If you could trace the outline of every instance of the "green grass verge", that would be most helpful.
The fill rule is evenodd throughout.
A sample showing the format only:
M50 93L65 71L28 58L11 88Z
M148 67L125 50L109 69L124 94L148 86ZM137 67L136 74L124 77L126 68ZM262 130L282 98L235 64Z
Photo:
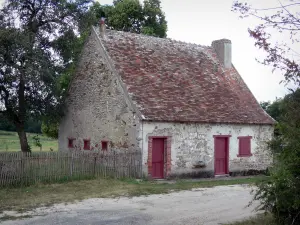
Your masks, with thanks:
M246 220L235 222L236 223L224 224L225 225L278 225L273 218L271 214L261 214L255 217L250 218Z
M9 215L5 215L1 217L0 216L0 221L8 221L8 220L10 221L24 219L28 218L32 218L32 216L30 215L14 216Z
M16 132L1 131L0 129L0 152L3 151L20 151L20 145L18 136ZM59 150L58 149L58 142L56 139L52 139L45 136L39 134L41 145L42 143L42 151L50 151L50 147L51 148L55 151ZM38 134L28 133L27 134L29 144L31 147L32 151L40 151L40 148L34 145L34 142L33 137Z
M56 203L64 203L91 198L101 198L124 196L135 196L168 193L174 191L189 190L193 188L197 188L210 187L222 185L249 184L253 184L263 177L253 177L249 178L224 180L209 180L199 181L179 180L173 183L168 182L162 183L160 182L150 181L104 179L85 180L53 184L37 184L32 186L20 188L8 188L0 189L0 212L6 210L26 211L41 206L49 206Z

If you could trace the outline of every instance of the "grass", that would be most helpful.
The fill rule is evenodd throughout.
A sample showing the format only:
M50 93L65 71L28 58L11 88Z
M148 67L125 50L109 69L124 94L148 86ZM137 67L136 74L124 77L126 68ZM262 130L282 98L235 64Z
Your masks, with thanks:
M262 177L253 177L247 178L225 180L216 180L192 181L188 181L180 180L173 183L168 182L162 183L153 181L149 181L105 179L88 180L68 182L57 184L39 184L27 187L19 188L12 188L0 189L0 212L7 210L13 210L21 212L36 208L42 206L49 206L58 203L66 203L91 198L102 198L124 196L129 196L127 197L144 195L168 193L173 191L188 190L194 188L212 187L222 185L247 184L253 184L258 181Z
M267 214L259 214L258 216L250 218L246 220L241 221L233 223L227 224L225 225L276 225L276 224L272 216L273 215Z
M0 221L4 221L11 220L9 221L16 220L24 219L28 218L32 218L32 216L30 215L14 216L10 215L5 215L1 217L0 220Z
M20 145L18 136L16 132L0 131L0 152L3 151L20 151ZM42 145L42 151L50 151L50 147L51 148L55 151L59 150L58 149L58 144L57 140L49 138L45 136L39 134L40 141ZM34 145L34 142L33 137L38 134L28 133L27 134L29 144L31 147L32 151L40 151L40 148Z

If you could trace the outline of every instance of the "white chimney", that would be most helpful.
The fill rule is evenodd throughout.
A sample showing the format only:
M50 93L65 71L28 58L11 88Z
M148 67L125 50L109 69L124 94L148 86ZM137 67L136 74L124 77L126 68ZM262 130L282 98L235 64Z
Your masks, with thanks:
M228 69L231 68L232 64L232 45L230 40L226 39L219 39L221 40L217 40L213 41L211 46L214 48L217 54L219 59L224 66L224 67Z

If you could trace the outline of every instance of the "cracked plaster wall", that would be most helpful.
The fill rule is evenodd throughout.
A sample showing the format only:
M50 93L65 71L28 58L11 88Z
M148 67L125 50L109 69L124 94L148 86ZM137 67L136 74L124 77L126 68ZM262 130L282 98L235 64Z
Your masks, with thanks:
M264 170L271 163L271 159L266 142L271 139L273 132L273 127L270 125L239 125L217 124L201 124L150 122L143 122L140 128L140 136L144 139L141 147L143 150L143 157L144 173L147 174L148 138L150 136L172 136L171 151L171 175L210 172L213 174L214 168L214 140L213 135L231 135L230 139L229 154L229 168L230 172L253 170ZM252 136L251 145L251 151L254 156L248 157L237 157L239 144L238 139L239 136ZM204 161L207 166L204 168L193 168L197 161Z
M75 150L83 150L83 139L90 139L91 145L91 149L96 151L100 148L102 140L109 141L109 148L123 149L124 148L132 148L137 149L138 143L137 139L138 135L136 127L140 123L134 111L129 106L128 100L125 96L124 91L116 74L112 73L102 47L97 36L93 30L90 36L86 43L74 78L70 86L69 94L66 101L66 106L65 115L61 122L59 130L59 147L60 151L68 151L68 138L75 138Z

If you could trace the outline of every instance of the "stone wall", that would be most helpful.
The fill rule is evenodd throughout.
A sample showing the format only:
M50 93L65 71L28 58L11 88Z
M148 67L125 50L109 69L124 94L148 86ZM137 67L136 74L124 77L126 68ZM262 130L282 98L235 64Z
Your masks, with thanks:
M140 125L135 111L130 107L130 103L126 96L125 91L122 87L122 82L118 76L112 72L111 65L103 48L99 37L93 29L86 43L75 75L68 91L69 94L66 101L66 106L65 115L61 122L59 130L59 147L60 151L68 151L68 138L74 138L75 149L83 150L83 139L90 139L92 150L97 150L101 145L101 141L108 141L110 148L115 148L119 149L126 148L132 148L137 149L138 145L137 140L138 135L136 127Z
M267 148L267 141L271 139L273 132L273 127L270 125L239 125L217 124L170 123L149 122L144 121L140 128L140 138L144 138L141 147L143 150L143 157L144 173L148 175L148 138L154 136L164 136L171 137L171 166L170 175L173 176L181 175L185 174L189 176L212 176L214 173L214 139L213 135L232 135L229 139L229 172L235 172L253 170L265 170L271 161L270 153ZM238 137L241 136L252 136L251 143L251 152L253 155L249 157L238 157L239 146ZM207 165L203 168L196 168L199 161L203 161Z

